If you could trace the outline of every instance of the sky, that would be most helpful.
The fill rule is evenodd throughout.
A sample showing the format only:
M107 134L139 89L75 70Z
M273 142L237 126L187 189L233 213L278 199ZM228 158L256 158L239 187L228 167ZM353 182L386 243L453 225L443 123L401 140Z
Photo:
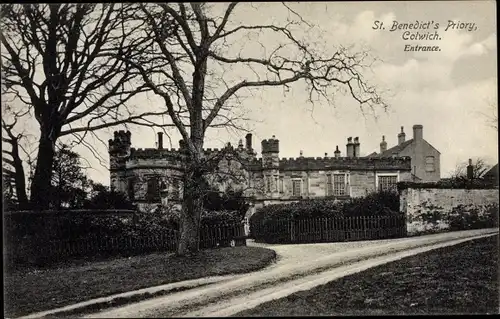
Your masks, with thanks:
M274 135L280 142L280 157L298 157L301 150L305 156L322 157L326 152L331 157L337 145L345 157L347 137L359 137L362 156L377 150L384 134L389 148L397 143L397 135L403 125L407 140L412 138L412 125L423 124L423 137L441 153L441 177L445 177L455 169L456 165L472 158L483 158L491 165L498 162L498 132L489 126L487 116L497 111L497 62L495 1L371 2L341 2L289 3L289 7L314 26L315 31L306 36L327 52L333 52L339 44L357 50L367 50L379 60L366 73L366 78L384 94L389 109L364 110L350 97L338 92L333 106L326 103L307 104L307 94L302 85L294 85L286 93L280 88L260 90L242 101L240 106L250 120L244 124L254 136L253 146L260 155L260 141ZM280 3L240 3L235 9L232 22L266 22L282 19L287 14ZM438 30L430 30L431 34L438 33L439 40L419 41L403 40L403 30L389 31L395 24L431 22L433 26L439 22ZM207 132L205 147L218 148L230 141L234 146L246 133L212 129ZM92 168L87 170L91 178L109 186L109 172L85 147L78 147L74 149L81 154ZM154 148L156 140L156 129L132 126L132 148ZM417 44L439 46L440 52L405 52L405 45ZM137 97L134 103L140 105L156 103L159 108L163 107L162 100L151 94ZM165 139L165 147L178 147L179 136L173 129L170 134L172 145ZM96 147L103 158L108 159L106 146L97 141L88 141ZM246 39L240 39L250 47L245 52L258 51L257 45ZM112 130L99 132L99 137L106 141L113 136ZM383 22L384 30L374 30L375 21ZM264 47L273 43L273 38L260 40ZM423 35L428 30L419 30Z

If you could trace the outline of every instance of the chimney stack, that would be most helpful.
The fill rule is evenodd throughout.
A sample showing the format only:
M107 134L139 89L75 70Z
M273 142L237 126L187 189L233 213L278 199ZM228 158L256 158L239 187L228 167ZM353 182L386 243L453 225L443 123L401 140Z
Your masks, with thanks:
M472 180L474 176L473 171L472 159L469 159L469 165L467 167L467 178L470 180Z
M252 146L252 134L250 133L248 133L245 138L246 138L246 148L248 152L252 152L253 151Z
M360 148L359 137L355 137L354 140L354 144L353 142L354 146L353 145L354 149L353 157L360 157Z
M349 137L347 140L346 149L347 157L352 158L354 154L354 144L352 142L352 137Z
M385 140L385 136L382 136L382 142L380 144L380 153L382 153L386 151L387 149L387 142Z
M161 149L159 150L163 149L163 132L159 132L157 133L158 137L158 149Z
M417 142L419 142L423 140L423 126L421 125L414 125L413 128L413 139Z
M405 136L406 134L404 132L404 128L405 127L401 126L401 133L398 134L398 145L400 145L405 142Z
M339 158L341 153L339 150L338 145L336 147L335 153L334 151L334 156L335 158Z

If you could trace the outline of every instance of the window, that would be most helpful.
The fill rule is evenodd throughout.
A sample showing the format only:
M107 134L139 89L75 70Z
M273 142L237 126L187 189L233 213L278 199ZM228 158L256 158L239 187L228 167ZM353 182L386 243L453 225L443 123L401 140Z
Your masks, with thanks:
M134 177L130 177L127 182L128 182L127 189L127 193L129 200L134 200L135 198L135 186L136 178Z
M266 188L266 192L271 192L271 178L270 176L266 176L265 179Z
M327 196L331 196L333 195L333 191L332 176L333 175L329 174L327 176L327 183L326 187L327 185L326 191L327 189Z
M300 196L301 194L301 180L293 180L292 183L292 196Z
M155 202L160 201L159 183L159 179L158 176L149 176L147 182L147 188L146 199L149 201Z
M388 176L378 176L378 190L380 191L384 191L395 190L397 186L397 182L398 180L397 175L392 175Z
M435 170L435 160L434 156L427 156L425 160L425 168L426 172L434 172Z
M333 177L333 185L334 195L337 196L341 196L346 195L346 181L345 174L334 174Z
M283 178L279 178L279 192L282 193L284 192L284 183Z

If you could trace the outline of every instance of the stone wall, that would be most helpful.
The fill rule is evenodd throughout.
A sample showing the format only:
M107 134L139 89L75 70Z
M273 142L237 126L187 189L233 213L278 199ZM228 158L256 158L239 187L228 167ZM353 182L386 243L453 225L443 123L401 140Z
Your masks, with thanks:
M406 215L407 221L407 231L408 235L443 230L448 229L450 226L447 220L451 213L458 211L465 214L469 211L476 210L481 214L485 212L487 208L494 204L498 205L499 201L499 189L445 189L431 188L417 189L409 188L403 190L400 195L400 211Z

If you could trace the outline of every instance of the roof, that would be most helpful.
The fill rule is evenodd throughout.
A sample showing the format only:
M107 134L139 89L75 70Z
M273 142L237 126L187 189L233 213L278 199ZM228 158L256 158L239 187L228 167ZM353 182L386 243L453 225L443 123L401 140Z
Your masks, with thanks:
M411 140L406 141L387 150L379 154L373 155L368 155L368 157L374 157L378 158L385 157L392 157L394 153L398 154L403 150L409 145L413 142L413 139L409 139Z
M378 154L375 152L366 156L367 157L373 157L377 158L386 157L391 157L395 154L399 156L399 153L405 149L408 146L413 143L414 139L410 139L410 140L404 142L389 149L388 149L382 153ZM440 154L440 153L437 149L424 139L425 142L437 152Z
M484 175L485 178L498 178L498 162L497 164L493 166L490 170L487 171Z
M279 162L279 169L285 171L319 170L333 170L337 169L354 170L411 170L411 161L410 157L384 158L374 158L358 157L354 158L342 157L337 158L333 157L323 158L319 157L315 158L311 157L300 157L298 158L282 158Z

